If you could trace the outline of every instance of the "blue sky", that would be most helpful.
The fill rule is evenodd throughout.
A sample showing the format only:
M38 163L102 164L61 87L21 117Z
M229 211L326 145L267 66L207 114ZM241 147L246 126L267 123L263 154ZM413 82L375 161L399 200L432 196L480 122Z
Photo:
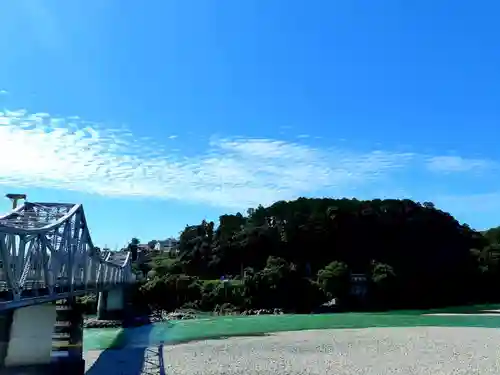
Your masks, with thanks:
M0 192L27 192L30 201L60 201L84 203L94 241L100 245L121 246L134 235L145 241L177 234L185 225L216 218L221 214L299 196L372 197L406 197L421 201L431 201L479 230L500 224L499 150L497 133L500 117L500 26L497 21L500 6L497 2L439 1L326 1L262 0L218 1L19 0L0 3L0 165ZM7 210L9 202L0 200L0 209Z

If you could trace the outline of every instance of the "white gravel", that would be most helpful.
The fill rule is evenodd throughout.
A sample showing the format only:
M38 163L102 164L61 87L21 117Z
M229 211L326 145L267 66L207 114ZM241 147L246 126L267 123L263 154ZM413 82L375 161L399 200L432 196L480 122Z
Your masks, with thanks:
M99 351L86 352L88 375L137 375L141 374L178 375L222 375L237 374L254 375L258 374L289 375L307 374L364 375L386 374L457 375L475 375L500 374L500 329L480 328L448 328L421 327L417 328L396 328L342 329L290 332L271 334L267 337L242 337L219 340L208 340L163 347L163 359L160 354L158 348L106 351L96 363ZM160 371L160 362L164 361L164 371Z

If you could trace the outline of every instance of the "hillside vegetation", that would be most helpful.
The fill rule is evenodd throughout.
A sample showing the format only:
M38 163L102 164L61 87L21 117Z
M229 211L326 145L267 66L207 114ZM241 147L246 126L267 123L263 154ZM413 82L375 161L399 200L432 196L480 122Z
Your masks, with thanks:
M408 200L307 199L301 198L294 201L280 201L268 207L250 208L246 214L222 215L217 223L203 221L199 224L186 227L180 236L179 255L175 260L164 256L152 257L149 262L137 267L137 271L149 275L149 280L142 282L136 296L137 305L146 305L153 309L172 310L181 306L210 311L224 304L239 310L262 308L278 308L298 312L310 312L333 298L345 309L427 308L459 304L493 302L499 300L498 283L500 279L500 227L481 233L455 220L453 216L436 208L431 202L419 203ZM366 275L362 296L353 293L354 274ZM221 275L231 279L228 283L220 282Z

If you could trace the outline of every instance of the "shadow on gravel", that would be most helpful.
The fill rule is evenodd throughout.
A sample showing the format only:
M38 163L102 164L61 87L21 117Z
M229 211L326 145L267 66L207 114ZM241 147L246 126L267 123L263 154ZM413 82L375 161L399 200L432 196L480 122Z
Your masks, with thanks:
M99 357L87 371L85 375L165 375L165 368L163 354L163 349L165 345L173 345L192 342L197 342L205 340L221 340L233 337L262 337L270 335L266 333L255 333L220 335L208 335L204 337L168 340L157 345L148 345L149 340L149 336L153 328L152 324L125 329L120 332L108 349L102 351Z
M149 335L154 326L150 324L139 327L127 329L125 329L120 332L108 349L103 351L92 365L86 372L86 375L132 375L149 374L154 375L162 373L160 372L144 372L145 361L149 354L147 344Z

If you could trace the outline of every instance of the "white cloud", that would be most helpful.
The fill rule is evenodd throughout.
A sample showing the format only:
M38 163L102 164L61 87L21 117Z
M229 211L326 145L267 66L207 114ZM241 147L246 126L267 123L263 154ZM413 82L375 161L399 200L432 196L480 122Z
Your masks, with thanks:
M0 90L0 95L8 95L8 92L5 90Z
M486 160L478 159L469 159L463 158L459 156L437 156L429 158L427 165L428 169L434 172L479 172L492 169L497 166L495 162Z
M151 138L138 138L126 129L107 129L97 124L86 122L78 117L57 118L45 113L32 114L22 110L0 112L0 148L6 157L0 158L0 184L21 186L66 189L118 197L142 196L189 201L241 209L282 199L291 199L317 191L328 191L333 195L351 195L355 187L369 185L376 189L378 183L384 185L392 172L405 169L415 160L423 163L426 159L416 154L381 151L362 153L339 148L319 149L303 144L270 139L226 138L213 138L207 144L207 149L195 156L180 156L175 150L167 148L168 143L160 144Z

